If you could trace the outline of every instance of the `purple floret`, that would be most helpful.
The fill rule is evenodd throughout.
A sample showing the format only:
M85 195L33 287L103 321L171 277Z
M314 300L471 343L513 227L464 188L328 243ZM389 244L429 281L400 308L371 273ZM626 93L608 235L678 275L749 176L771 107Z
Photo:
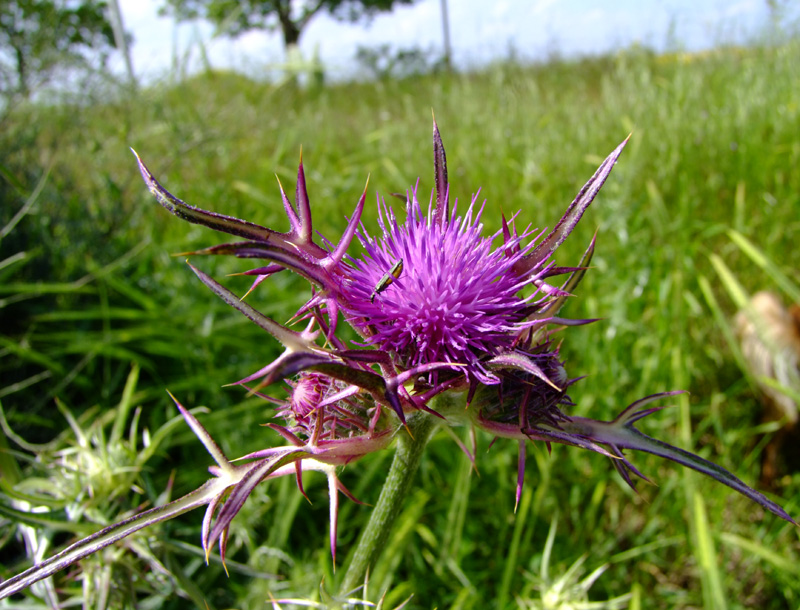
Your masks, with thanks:
M542 264L519 275L513 268L535 245L535 239L520 249L520 242L529 235L512 238L496 247L501 231L488 238L482 236L481 209L476 211L474 198L464 217L457 217L457 202L448 223L433 223L433 204L425 216L413 191L406 206L407 218L405 224L399 225L392 209L384 204L380 209L379 223L383 233L378 239L370 236L363 227L357 235L367 251L363 259L350 259L353 266L348 285L348 306L343 308L352 325L366 327L367 344L397 355L401 363L408 368L432 362L446 362L466 365L465 374L481 383L495 384L499 380L485 365L486 360L510 348L516 340L518 333L532 325L522 315L536 288L526 297L520 292L540 278L544 269ZM399 259L403 261L402 274L374 298L374 288Z

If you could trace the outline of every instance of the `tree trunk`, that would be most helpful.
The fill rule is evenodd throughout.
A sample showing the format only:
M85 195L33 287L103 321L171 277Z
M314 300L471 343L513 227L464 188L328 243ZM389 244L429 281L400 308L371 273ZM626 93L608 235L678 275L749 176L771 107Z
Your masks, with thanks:
M290 1L277 2L277 11L284 39L284 49L285 57L284 68L285 76L284 74L285 83L294 86L298 84L298 70L302 62L299 46L299 39L301 31L298 23L292 19Z
M281 12L279 15L284 41L284 47L286 52L288 53L289 49L299 45L299 39L301 32L297 24L293 21L291 19L290 15Z
M107 5L107 9L112 27L114 36L115 45L117 49L123 56L125 62L126 70L130 87L135 90L137 87L137 82L134 74L131 54L130 49L124 28L122 14L118 0L110 0Z
M291 6L291 0L279 0L276 4L276 10L279 20L284 40L284 48L288 59L289 50L298 46L302 23L292 19Z
M17 92L21 97L26 98L28 97L30 93L28 83L27 64L23 50L19 47L15 47L14 50L16 58L18 83L17 84Z

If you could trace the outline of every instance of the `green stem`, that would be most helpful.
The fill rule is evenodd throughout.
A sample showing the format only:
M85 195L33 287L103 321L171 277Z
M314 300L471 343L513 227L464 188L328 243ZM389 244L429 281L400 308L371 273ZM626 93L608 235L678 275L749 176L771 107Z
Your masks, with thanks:
M402 430L399 435L396 452L378 501L362 534L355 549L350 553L345 574L339 589L341 594L349 593L363 583L367 572L375 563L380 553L384 549L395 521L401 510L411 483L420 463L423 451L435 428L435 417L419 412L407 418L409 434Z

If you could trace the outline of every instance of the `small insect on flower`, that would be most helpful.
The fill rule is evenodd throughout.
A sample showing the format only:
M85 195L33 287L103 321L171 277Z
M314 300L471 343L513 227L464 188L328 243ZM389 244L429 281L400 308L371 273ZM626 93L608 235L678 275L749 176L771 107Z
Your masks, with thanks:
M385 275L381 279L376 286L370 297L370 303L373 303L376 296L388 288L395 280L399 278L403 270L403 259L399 259Z

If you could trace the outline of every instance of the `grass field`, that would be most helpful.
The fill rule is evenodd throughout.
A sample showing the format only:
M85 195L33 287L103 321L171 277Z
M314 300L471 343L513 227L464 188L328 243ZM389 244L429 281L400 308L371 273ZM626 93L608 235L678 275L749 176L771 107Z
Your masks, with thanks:
M748 238L793 287L800 284L800 85L800 43L660 56L635 48L611 56L530 67L501 63L475 73L308 88L263 84L232 73L209 73L128 96L16 108L0 127L2 157L0 271L0 397L10 428L37 446L26 451L11 438L3 455L3 578L28 566L19 511L39 493L51 496L52 522L36 525L50 551L140 506L183 494L205 477L208 455L185 426L171 426L143 464L127 429L156 431L176 415L167 388L187 407L208 406L200 419L231 456L281 442L268 428L269 405L227 384L256 370L278 355L279 346L202 286L177 254L220 242L210 231L171 218L147 193L128 147L133 147L165 186L188 203L286 230L275 174L291 192L301 145L317 231L338 237L369 176L369 195L403 192L419 178L423 194L433 187L430 113L433 108L447 149L452 192L462 201L481 188L487 233L518 209L522 225L552 226L604 157L630 133L631 140L599 197L558 255L559 264L575 264L596 230L594 266L563 313L573 318L602 317L602 321L564 333L563 353L570 376L587 375L571 392L577 414L606 420L643 395L674 389L691 391L640 426L647 434L697 452L755 486L764 442L757 392L739 368L723 331L736 308L713 261L722 261L748 292L780 286L730 238L730 229ZM547 574L553 583L585 555L584 574L608 564L588 596L600 601L631 593L630 608L797 608L800 604L800 531L726 488L643 453L632 461L659 486L642 485L632 493L603 457L562 446L530 450L525 491L515 515L516 445L479 437L478 476L451 438L443 434L433 440L369 587L372 602L388 589L387 609L414 595L408 608L531 608ZM262 608L272 596L320 599L320 583L333 592L337 580L327 548L328 509L325 479L308 475L306 503L290 479L261 486L234 522L228 549L230 578L217 561L205 567L199 545L199 511L137 537L133 550L112 549L84 565L85 582L111 582L109 607L128 607L135 595L149 608ZM283 272L261 286L249 302L277 320L285 320L308 297L305 283ZM359 499L373 504L392 455L386 451L347 467L342 479ZM344 500L339 527L339 554L346 557L371 509ZM800 472L786 471L773 495L795 519L800 517ZM250 268L245 261L206 258L193 261L216 278ZM62 599L81 595L81 580L59 578ZM241 295L250 283L234 276L225 284ZM375 227L376 205L369 204L363 223ZM548 531L556 521L551 552L545 554ZM82 444L74 440L78 427L88 432ZM154 569L156 558L173 576ZM78 419L70 429L66 409Z

